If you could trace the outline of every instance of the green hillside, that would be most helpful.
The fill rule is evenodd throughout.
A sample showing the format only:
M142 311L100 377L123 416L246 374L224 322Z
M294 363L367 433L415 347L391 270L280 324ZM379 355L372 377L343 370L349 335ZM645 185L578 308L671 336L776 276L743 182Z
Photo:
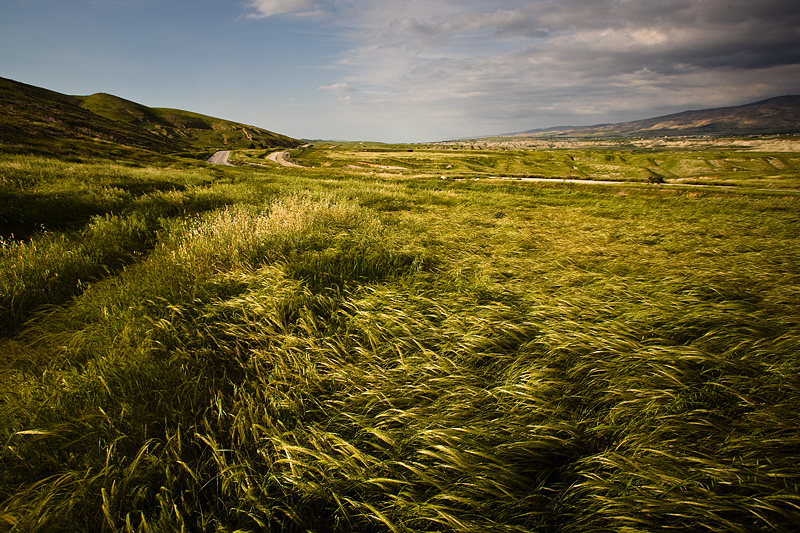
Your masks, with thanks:
M298 144L296 140L264 129L187 111L167 108L150 108L137 103L104 93L98 93L84 97L79 97L81 107L106 118L136 126L174 142L184 142L195 148L205 149L222 147L236 149L259 148L293 146Z
M96 114L112 120L146 128L151 125L160 122L159 118L153 113L151 109L143 105L112 95L104 93L98 93L88 96L76 97L77 105Z
M297 140L256 127L175 109L152 108L108 94L100 93L88 96L71 96L6 79L0 77L0 149L7 151L32 150L47 153L94 152L100 149L107 151L121 147L129 147L163 153L208 151L224 148L244 148L291 147L299 144Z
M98 115L80 106L81 99L6 79L0 77L0 147L6 151L23 148L35 148L39 151L57 153L61 151L68 151L76 145L95 144L114 144L160 152L173 152L191 149L189 144L160 137L147 130L132 124Z

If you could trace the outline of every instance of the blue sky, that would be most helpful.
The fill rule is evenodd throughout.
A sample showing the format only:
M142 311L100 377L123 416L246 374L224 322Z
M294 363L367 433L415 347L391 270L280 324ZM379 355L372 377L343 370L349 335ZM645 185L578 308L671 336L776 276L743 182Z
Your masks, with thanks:
M0 0L0 76L70 94L111 93L149 106L179 108L235 120L301 138L421 142L518 131L557 125L582 125L638 119L690 109L741 104L782 94L800 94L800 1L785 0L161 0Z

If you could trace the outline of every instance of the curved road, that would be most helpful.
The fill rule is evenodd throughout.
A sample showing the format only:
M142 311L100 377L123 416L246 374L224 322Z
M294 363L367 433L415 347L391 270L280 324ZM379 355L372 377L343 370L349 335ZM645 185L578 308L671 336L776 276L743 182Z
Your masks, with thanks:
M268 159L286 167L304 168L303 166L290 161L289 150L285 150L283 151L277 151L272 153L267 156ZM216 164L229 166L233 166L229 161L231 150L225 150L223 151L217 151L206 161L212 164Z
M289 149L284 151L278 151L271 153L266 158L277 163L282 166L289 167L304 168L303 166L295 163L287 159L289 155Z
M207 162L214 164L224 165L229 166L233 166L228 160L230 156L231 152L229 149L224 151L218 151L209 158Z

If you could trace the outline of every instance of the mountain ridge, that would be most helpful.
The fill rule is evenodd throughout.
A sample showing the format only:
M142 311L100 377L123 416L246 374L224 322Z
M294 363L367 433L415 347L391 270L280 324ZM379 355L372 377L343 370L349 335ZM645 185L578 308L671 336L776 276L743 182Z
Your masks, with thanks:
M589 126L560 126L499 135L503 137L622 137L641 136L645 137L706 135L711 136L726 136L800 133L800 95L783 95L743 105L691 110L627 122L597 124Z

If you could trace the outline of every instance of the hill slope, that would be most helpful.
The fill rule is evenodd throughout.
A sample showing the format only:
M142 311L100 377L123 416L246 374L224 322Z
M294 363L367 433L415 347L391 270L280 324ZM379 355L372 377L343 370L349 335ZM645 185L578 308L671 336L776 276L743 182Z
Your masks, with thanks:
M71 96L0 77L0 145L50 145L56 147L65 142L110 143L165 153L230 148L293 146L300 144L297 140L256 127L176 109L151 108L111 95L100 93L88 96Z
M641 120L612 124L602 124L584 127L560 127L528 131L513 135L517 136L614 137L644 136L646 137L669 136L707 135L716 136L800 133L800 96L791 95L778 97L740 106L687 111L674 114Z
M0 145L48 145L56 149L66 143L81 141L91 143L104 142L162 152L172 152L191 149L187 143L176 142L158 136L140 127L100 116L80 106L80 98L5 79L0 78Z
M171 141L184 142L196 148L263 148L275 146L291 146L297 144L296 140L264 129L187 111L167 108L150 108L137 103L104 93L98 93L89 96L79 97L81 107L101 116L144 129Z

